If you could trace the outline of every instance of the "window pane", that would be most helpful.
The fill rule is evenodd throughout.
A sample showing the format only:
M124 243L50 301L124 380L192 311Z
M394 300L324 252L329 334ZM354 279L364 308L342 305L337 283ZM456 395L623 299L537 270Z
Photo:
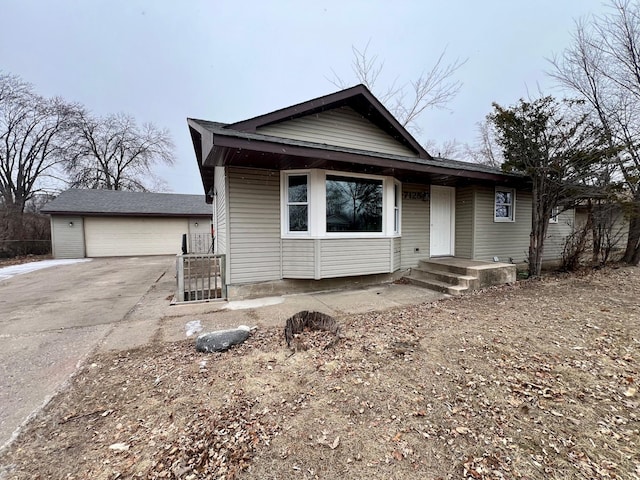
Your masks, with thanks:
M293 176L288 176L288 202L307 202L307 175L297 175Z
M289 231L296 232L304 232L308 231L308 205L289 205Z
M497 205L495 210L495 214L496 218L511 218L510 213L510 207L505 205Z
M512 202L512 192L502 191L497 191L496 194L496 203L501 204L511 204Z
M382 232L382 180L377 180L332 176L328 175L326 182L326 232Z

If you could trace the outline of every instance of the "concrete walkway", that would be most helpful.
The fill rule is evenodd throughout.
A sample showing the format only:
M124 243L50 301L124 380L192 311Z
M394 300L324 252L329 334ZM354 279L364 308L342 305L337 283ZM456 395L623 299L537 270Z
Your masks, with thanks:
M204 332L244 325L261 327L276 326L284 327L287 318L300 311L307 310L319 311L333 316L378 311L401 306L429 302L446 297L446 295L412 285L398 284L387 284L365 288L279 296L240 301L216 301L186 304L170 305L168 299L175 291L175 274L168 272L145 296L128 315L125 321L119 322L99 346L100 351L129 349L147 344L153 341L174 341L186 339L186 327L188 323L198 320L202 326Z

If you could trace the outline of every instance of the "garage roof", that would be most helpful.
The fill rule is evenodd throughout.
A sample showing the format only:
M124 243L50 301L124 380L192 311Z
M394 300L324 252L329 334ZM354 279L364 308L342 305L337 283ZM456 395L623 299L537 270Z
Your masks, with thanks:
M108 216L147 216L170 217L180 216L199 217L211 217L212 213L211 206L206 204L205 195L194 195L159 193L84 189L71 189L61 193L56 199L45 205L41 212L48 214L74 214Z

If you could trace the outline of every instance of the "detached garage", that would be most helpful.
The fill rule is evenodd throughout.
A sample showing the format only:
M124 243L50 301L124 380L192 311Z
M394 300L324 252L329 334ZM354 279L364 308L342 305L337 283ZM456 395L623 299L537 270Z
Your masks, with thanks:
M187 234L189 252L207 252L211 244L210 230L212 214L211 206L206 204L204 195L190 195L118 191L73 189L64 192L41 211L51 215L51 230L53 254L55 258L68 258L178 254L182 251L182 234Z

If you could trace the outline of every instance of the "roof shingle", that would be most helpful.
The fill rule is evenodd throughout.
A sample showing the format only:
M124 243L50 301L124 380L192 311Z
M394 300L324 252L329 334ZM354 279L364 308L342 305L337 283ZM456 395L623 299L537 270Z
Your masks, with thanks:
M203 217L212 215L211 206L206 203L204 195L194 195L159 193L85 189L71 189L61 193L56 199L48 203L41 211L48 214L72 214L130 216L136 215L155 216L184 216Z

